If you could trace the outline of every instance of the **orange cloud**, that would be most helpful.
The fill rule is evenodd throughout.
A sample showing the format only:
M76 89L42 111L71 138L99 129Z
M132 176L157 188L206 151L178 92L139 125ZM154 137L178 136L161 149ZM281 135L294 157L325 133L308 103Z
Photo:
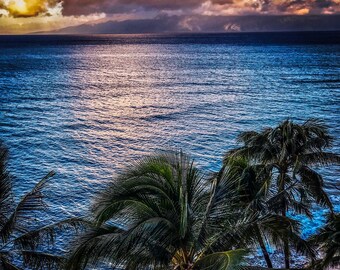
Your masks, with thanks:
M73 26L85 23L94 22L105 18L105 13L96 13L87 15L73 16L62 16L62 2L59 0L0 0L0 34L24 34L33 32L50 31L66 27Z
M307 8L304 8L296 10L294 12L295 15L304 15L309 14L310 10Z
M0 0L0 9L7 11L9 16L16 17L34 17L42 14L46 15L50 15L49 10L57 6L61 1L59 0Z
M204 0L200 6L195 11L195 13L210 15L240 15L255 14L262 15L260 14L289 15L324 14L336 14L340 12L340 0Z

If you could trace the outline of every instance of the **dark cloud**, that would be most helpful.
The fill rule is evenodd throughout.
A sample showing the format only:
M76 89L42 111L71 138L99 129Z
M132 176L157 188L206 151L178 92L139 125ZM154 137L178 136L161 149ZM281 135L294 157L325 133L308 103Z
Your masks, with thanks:
M282 13L289 14L294 14L301 10L305 10L305 12L318 14L327 13L335 13L339 12L339 0L64 0L63 5L64 9L63 11L64 15L84 15L99 12L104 12L108 14L121 13L133 13L147 11L155 11L161 12L165 10L177 10L184 11L188 13L198 8L207 6L215 10L219 10L225 13L232 13L233 10L237 10L238 14L242 14L243 8L246 15L250 12L259 13L278 14Z
M234 2L234 0L212 0L211 3L213 4L220 5L233 4Z
M98 12L113 13L123 13L128 12L147 11L154 10L158 11L167 10L176 10L192 8L198 7L202 4L203 0L64 0L63 5L64 9L63 10L63 15L84 15L93 13Z

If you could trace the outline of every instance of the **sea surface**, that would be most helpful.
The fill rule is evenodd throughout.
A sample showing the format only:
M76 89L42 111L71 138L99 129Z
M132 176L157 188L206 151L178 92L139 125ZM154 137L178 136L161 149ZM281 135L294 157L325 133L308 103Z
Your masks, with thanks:
M236 145L235 138L241 132L275 125L288 117L301 123L311 117L323 119L329 126L331 134L337 138L332 151L340 153L340 32L324 32L319 33L208 34L196 35L131 35L99 36L0 36L0 137L10 149L10 169L15 178L14 188L18 198L31 189L35 183L53 169L57 174L51 181L48 189L50 213L36 218L47 223L75 215L84 215L94 194L131 162L139 158L161 150L180 149L190 154L204 171L217 171L220 167L223 153ZM340 212L339 169L335 167L320 170L324 176L328 192ZM304 236L311 234L322 224L324 209L315 209L316 220L304 219Z

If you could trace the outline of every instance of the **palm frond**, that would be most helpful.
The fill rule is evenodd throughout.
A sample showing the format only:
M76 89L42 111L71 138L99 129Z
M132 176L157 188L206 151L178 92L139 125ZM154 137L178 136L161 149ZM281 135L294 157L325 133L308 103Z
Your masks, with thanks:
M0 142L0 228L6 223L9 214L12 209L12 202L13 200L11 194L12 196L11 190L12 192L12 179L7 169L8 157L8 151L6 147Z
M5 270L24 270L22 269L9 261L6 257L1 256L0 259L0 269Z
M231 183L224 176L217 180L211 181L195 164L190 158L181 152L171 152L142 159L129 167L120 175L98 196L93 211L96 226L93 231L85 234L76 247L69 264L70 269L82 269L87 265L97 266L103 263L109 263L113 266L123 266L132 269L144 269L151 267L155 269L179 265L195 260L202 251L207 254L212 252L211 247L224 225L226 218L230 223L237 219L234 209L237 195L231 187ZM104 229L113 224L118 224L113 231Z
M326 152L315 152L311 153L306 153L300 156L300 162L307 165L319 165L326 166L336 164L340 164L340 156L334 153Z
M23 220L31 217L33 211L45 210L45 205L43 201L43 197L42 190L48 181L55 173L52 171L46 175L41 181L36 184L32 191L26 194L21 200L18 204L14 211L7 221L3 226L0 231L0 236L5 242L12 231L16 229L16 224L19 220Z
M81 237L68 262L67 269L85 269L86 265L91 265L98 268L100 265L107 264L118 266L127 265L141 266L148 265L161 265L165 259L168 264L171 259L171 256L165 248L158 244L161 241L153 241L149 238L146 238L137 233L142 230L138 227L133 233L123 231L116 227L103 227L99 228L94 228Z
M312 119L309 119L302 125L304 129L306 134L309 138L310 139L317 139L314 145L311 145L311 147L315 147L318 149L320 149L331 146L334 139L330 136L328 127L325 123L325 122L319 119L314 118L310 118Z
M244 257L247 253L245 250L231 250L233 251L219 252L213 253L205 256L194 263L193 267L194 269L203 270L203 269L208 270L234 270L238 268Z
M321 252L323 256L322 260L318 261L314 266L315 269L326 269L329 267L340 267L340 233L339 235L340 227L340 214L330 213L327 218L327 221L324 227L319 230L316 235L310 237L309 241L314 245L319 247Z
M38 270L43 270L47 269L51 270L56 269L60 269L63 264L65 263L65 259L61 256L58 256L42 252L35 251L29 250L22 250L21 253L23 255L24 265L30 267L31 269Z
M81 218L70 218L33 230L31 230L15 238L14 243L17 247L24 249L29 249L33 250L37 248L41 244L54 244L55 242L56 233L59 231L63 231L72 229L73 230L78 231L78 229L90 226L91 223Z
M110 246L113 245L116 239L121 231L118 227L101 227L89 230L84 234L80 236L74 244L73 242L72 252L68 260L66 269L75 270L85 269L86 265L90 263L96 266L96 264L100 264L99 259L101 259L105 262L106 258L111 258L111 249L114 249Z
M245 131L238 135L236 141L240 143L244 143L246 144L261 135L261 134L255 131Z
M298 172L301 178L302 183L308 191L312 194L313 198L315 198L316 202L324 206L326 206L330 209L333 210L333 206L331 201L324 189L324 182L322 176L315 171L306 166L301 166L300 170Z

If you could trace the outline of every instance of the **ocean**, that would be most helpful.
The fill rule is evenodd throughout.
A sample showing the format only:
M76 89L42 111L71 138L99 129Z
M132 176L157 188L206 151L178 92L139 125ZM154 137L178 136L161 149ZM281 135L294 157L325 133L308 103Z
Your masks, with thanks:
M85 215L92 198L107 182L136 159L162 150L179 149L191 155L202 169L213 172L220 168L223 153L236 146L235 138L241 132L275 125L288 118L301 122L311 117L323 119L329 126L331 134L337 138L332 151L340 153L340 32L322 32L315 33L181 34L149 35L61 36L0 36L0 137L10 149L10 169L14 177L14 188L17 196L21 196L32 188L36 182L51 170L56 172L46 191L50 208L48 214L36 218L47 223L76 215ZM321 169L329 193L338 211L340 211L339 169L333 167ZM304 237L314 232L323 222L324 209L315 208L315 220L304 219Z

